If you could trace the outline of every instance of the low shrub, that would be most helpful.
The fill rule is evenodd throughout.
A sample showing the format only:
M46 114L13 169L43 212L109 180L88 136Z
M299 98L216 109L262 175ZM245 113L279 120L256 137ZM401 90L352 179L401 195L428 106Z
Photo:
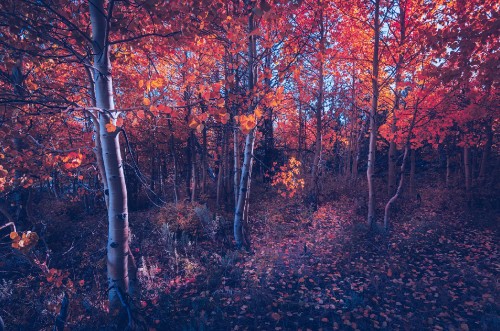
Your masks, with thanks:
M155 222L160 226L164 224L168 225L169 230L178 234L185 233L191 236L196 237L203 234L203 225L196 212L196 208L200 208L200 204L186 202L177 204L171 203L167 204L161 208L160 212L156 216Z

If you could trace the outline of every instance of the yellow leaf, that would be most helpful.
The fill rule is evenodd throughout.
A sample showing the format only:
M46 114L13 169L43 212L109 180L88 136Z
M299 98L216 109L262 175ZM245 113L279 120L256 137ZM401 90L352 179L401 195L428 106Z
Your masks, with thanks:
M149 106L151 103L150 99L146 97L143 99L143 103L145 106Z
M189 120L188 122L188 126L192 129L196 129L199 126L200 122L197 118L196 116L192 116Z
M246 126L240 126L240 131L241 129L242 133L246 135L250 133L252 129L253 128L250 128Z
M16 232L11 232L10 235L10 239L14 240L15 239L19 237L18 233Z
M152 81L151 83L151 87L154 88L158 88L162 86L163 84L163 80L162 78L158 78L158 79Z
M110 123L106 124L106 131L109 133L115 132L116 131L116 127L113 123Z
M138 84L139 88L142 88L144 85L144 80L140 79L142 80L139 80Z
M240 118L240 123L241 129L243 133L248 134L256 125L256 119L253 113L248 115L241 115Z
M255 115L257 118L261 118L263 116L263 112L261 108L260 107L256 107L255 112L254 110Z

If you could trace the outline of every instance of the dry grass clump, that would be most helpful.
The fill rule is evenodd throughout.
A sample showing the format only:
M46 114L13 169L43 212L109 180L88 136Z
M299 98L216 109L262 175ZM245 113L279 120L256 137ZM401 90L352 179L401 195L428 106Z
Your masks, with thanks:
M196 237L203 233L203 226L199 218L196 213L196 208L201 206L196 203L185 202L176 204L170 203L163 206L157 214L154 220L159 226L166 224L171 231L179 234L184 233Z

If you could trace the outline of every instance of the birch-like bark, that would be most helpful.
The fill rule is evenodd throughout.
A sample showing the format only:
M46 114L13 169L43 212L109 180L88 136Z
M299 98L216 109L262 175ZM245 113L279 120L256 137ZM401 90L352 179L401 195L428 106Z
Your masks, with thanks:
M236 247L240 248L244 245L248 248L250 243L246 241L243 226L245 210L246 205L248 210L249 191L251 186L251 174L255 136L255 128L252 128L248 134L245 141L244 159L241 174L239 186L239 192L237 195L237 201L235 210L234 225L234 234ZM251 94L257 80L255 61L256 47L256 37L253 35L249 36L248 49L248 90ZM248 32L252 32L254 29L254 16L252 13L249 17ZM250 110L254 110L254 103L251 99Z
M388 192L389 196L393 194L396 188L396 170L397 148L395 140L395 135L397 131L397 113L400 106L401 94L399 90L400 89L401 75L401 68L404 63L404 57L402 53L400 53L395 68L395 84L394 97L395 95L394 105L392 113L391 132L393 136L391 137L388 156ZM400 26L400 35L399 46L403 47L406 35L406 2L400 2L399 14Z
M322 149L322 120L323 114L324 92L324 69L323 56L321 58L319 66L318 80L319 78L318 91L318 96L315 115L316 119L316 131L315 152L313 162L312 174L313 186L313 207L315 211L318 207L319 193L319 167L321 159ZM320 17L320 51L322 56L323 55L325 50L325 31L323 21L323 13L321 10Z
M400 170L400 178L398 186L396 191L394 195L390 198L385 207L384 214L384 228L387 232L389 224L389 214L391 205L394 203L401 194L403 188L405 173L406 161L409 153L410 147L410 141L415 123L418 110L418 102L415 106L411 123L408 132L408 134L405 145L405 149L403 158Z
M240 175L240 161L239 138L239 128L237 127L235 121L233 121L234 125L233 138L233 148L234 154L233 154L234 176L234 188L233 186L234 194L234 199L235 209L236 211L240 191L239 187Z
M403 158L400 170L401 173L400 177L399 184L395 193L386 204L384 212L384 229L387 230L389 225L389 213L391 205L393 204L400 195L402 190L405 176L404 175L405 168L409 147L407 146L406 145Z
M98 114L92 110L90 117L93 124L94 132L94 145L93 151L96 158L96 162L101 182L105 193L107 190L107 182L102 155L102 150L100 138L100 129L98 121L97 122ZM89 85L91 104L94 108L96 106L95 85L94 80L94 76L92 72L89 67L84 67L89 81ZM104 195L105 204L108 209L109 203L108 195Z
M369 147L367 171L368 195L368 209L367 222L370 227L375 226L375 200L374 175L376 152L376 143L378 127L377 128L376 118L378 106L379 90L378 86L379 66L379 54L380 32L379 12L380 0L375 0L374 34L374 50L373 57L372 80L372 105L370 111L370 130Z
M253 153L255 141L255 133L254 131L252 146L250 147L251 157L248 171L247 188L245 195L245 199L243 219L243 227L242 225L244 240L248 248L250 245L249 220L250 201L251 185L252 178L253 160Z
M95 118L92 118L94 128L95 140L95 145L93 149L94 154L96 158L96 162L100 177L101 184L103 185L104 192L108 192L108 184L104 165L102 147L100 136L101 136L99 122L97 119L99 114L95 114ZM104 197L105 203L107 208L109 208L109 195L104 193ZM96 106L95 104L92 106Z
M110 309L114 310L120 307L120 302L117 292L119 290L127 294L129 290L128 259L129 255L129 232L127 202L127 194L119 141L118 132L107 133L106 124L115 121L117 114L114 110L114 104L111 65L109 54L108 31L109 27L104 6L104 0L89 0L89 8L92 31L94 59L93 65L95 69L94 76L96 106L101 109L99 116L100 139L102 150L102 154L108 188L106 193L109 198L108 219L107 268L108 273ZM106 14L111 17L111 12Z
M243 221L246 202L248 198L247 193L250 187L250 183L251 163L253 160L253 154L255 129L252 129L246 138L245 143L244 160L241 171L241 177L239 187L239 191L237 203L235 212L234 227L234 231L235 241L237 248L241 248L244 245L249 246L245 241L243 226Z

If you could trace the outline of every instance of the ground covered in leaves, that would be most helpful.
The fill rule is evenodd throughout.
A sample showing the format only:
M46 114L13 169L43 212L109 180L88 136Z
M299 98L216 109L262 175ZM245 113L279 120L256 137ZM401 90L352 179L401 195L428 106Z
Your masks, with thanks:
M196 222L203 206L166 207L162 210L152 210L131 214L134 250L138 262L138 288L132 299L138 318L152 330L492 330L500 330L498 277L500 266L498 251L498 221L493 214L466 211L459 202L451 203L443 192L430 190L420 206L410 202L399 207L389 235L376 231L368 232L364 225L364 215L355 209L356 201L340 196L333 201L325 201L316 212L310 212L301 202L281 198L263 199L253 205L251 251L236 251L232 248L229 215L220 215L212 222ZM41 234L50 250L51 259L45 273L39 265L43 248L26 257L6 253L0 264L2 275L7 275L0 284L0 313L11 330L50 330L64 290L70 293L69 330L111 329L110 322L106 319L105 238L101 238L106 228L104 215L72 219L67 215L58 215L59 221L69 222L66 229L48 224Z

